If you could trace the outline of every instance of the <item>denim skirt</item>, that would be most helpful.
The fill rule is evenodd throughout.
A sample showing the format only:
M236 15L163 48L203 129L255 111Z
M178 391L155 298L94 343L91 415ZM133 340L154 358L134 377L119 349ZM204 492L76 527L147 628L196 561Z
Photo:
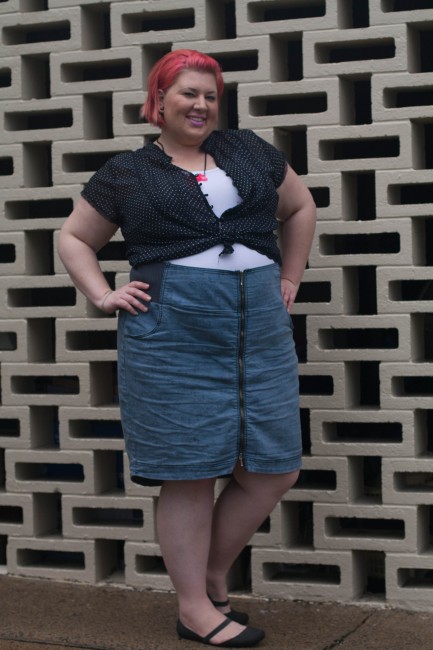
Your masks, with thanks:
M285 307L280 293L280 269L277 263L240 272L182 266L166 262L146 265L132 271L130 279L142 279L150 284L149 292L152 297L148 311L135 316L121 310L118 331L118 372L121 417L132 480L145 485L159 484L166 480L200 479L230 475L238 461L248 472L283 473L300 469L301 459L298 365L292 333L292 320Z

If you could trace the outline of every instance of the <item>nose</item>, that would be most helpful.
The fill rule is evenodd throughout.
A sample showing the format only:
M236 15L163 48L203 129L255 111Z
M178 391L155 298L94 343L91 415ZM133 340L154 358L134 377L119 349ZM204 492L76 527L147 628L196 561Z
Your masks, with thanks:
M194 107L200 110L202 110L206 109L206 101L204 96L202 95L198 95L195 100Z

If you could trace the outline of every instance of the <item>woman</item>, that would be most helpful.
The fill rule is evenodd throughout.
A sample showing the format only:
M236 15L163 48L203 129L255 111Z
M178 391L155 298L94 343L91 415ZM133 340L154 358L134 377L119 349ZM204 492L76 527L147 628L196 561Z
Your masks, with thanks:
M105 164L90 180L59 236L59 255L77 287L101 310L110 314L119 309L118 361L121 416L133 480L143 484L162 484L157 513L158 537L164 561L178 596L179 612L178 636L218 647L250 647L260 642L265 632L246 626L247 614L231 610L227 597L226 574L244 546L298 476L301 458L297 370L290 315L312 242L316 212L310 193L285 161L283 154L250 131L217 131L218 110L223 89L222 73L215 59L194 51L180 50L167 54L155 65L148 78L148 97L141 111L148 121L162 128L159 138L138 151L117 155ZM96 254L121 227L132 269L130 283L112 290L100 269ZM214 485L218 476L231 477L214 506ZM282 259L276 241L277 218L281 223Z

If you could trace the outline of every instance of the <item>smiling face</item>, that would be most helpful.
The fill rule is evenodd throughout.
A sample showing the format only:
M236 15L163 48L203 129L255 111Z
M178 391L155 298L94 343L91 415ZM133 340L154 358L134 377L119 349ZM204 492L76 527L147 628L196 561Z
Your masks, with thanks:
M178 144L189 145L201 144L217 126L219 105L216 80L214 74L197 70L187 69L178 75L174 83L165 91L159 91L160 101L160 107L163 111L165 123L162 128L162 133L166 141L170 139Z

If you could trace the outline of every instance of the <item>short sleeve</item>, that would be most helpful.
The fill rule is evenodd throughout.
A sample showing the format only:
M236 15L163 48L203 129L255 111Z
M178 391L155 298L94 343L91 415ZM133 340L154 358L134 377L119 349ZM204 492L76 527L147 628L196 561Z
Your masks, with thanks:
M116 202L116 190L118 175L118 170L116 165L114 159L110 159L92 176L81 193L84 199L104 217L111 222L118 223L119 217Z
M282 183L286 175L288 165L284 153L250 130L239 131L243 133L246 140L251 146L253 154L259 157L266 166L267 167L275 188L278 188Z

